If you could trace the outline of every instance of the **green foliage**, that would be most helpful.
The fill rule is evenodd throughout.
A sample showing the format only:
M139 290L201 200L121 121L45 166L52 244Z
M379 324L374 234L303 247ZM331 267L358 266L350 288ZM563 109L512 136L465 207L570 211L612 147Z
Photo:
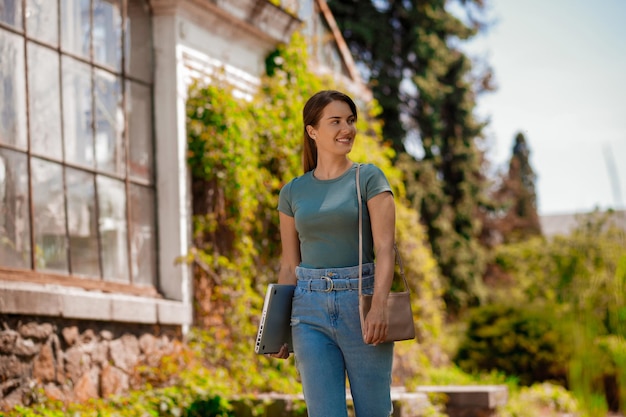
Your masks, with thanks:
M540 415L544 417L560 417L564 415L580 415L581 409L576 399L564 388L560 386L548 383L542 383L512 391L506 406L497 414L502 417L536 417Z
M487 371L500 371L517 378L522 385L530 385L537 381L556 381L564 384L567 375L568 363L571 353L566 345L561 344L564 338L556 324L556 317L552 311L534 306L517 307L490 305L477 308L471 314L465 340L461 343L455 361L462 370L472 373Z
M188 160L192 178L194 249L184 258L194 266L196 317L199 326L191 330L187 337L188 352L184 366L175 361L160 368L140 370L142 376L159 383L169 382L168 387L147 389L119 398L112 398L81 405L57 404L49 401L21 411L25 417L44 415L52 417L78 415L88 417L138 416L190 417L202 415L229 416L233 412L224 398L239 398L265 392L299 393L301 389L293 358L284 361L253 354L250 342L256 333L266 283L275 282L280 252L277 207L279 190L285 182L302 173L300 154L302 142L301 110L308 97L320 89L341 88L335 81L313 75L307 68L306 44L297 33L290 44L282 46L267 59L272 75L262 79L260 91L249 100L239 98L238 91L218 75L208 82L197 80L190 86L187 104ZM397 203L397 222L398 240L410 286L416 295L413 299L421 343L403 342L409 350L402 360L417 369L415 351L435 346L442 336L440 330L444 324L441 288L436 264L428 247L424 244L425 234L416 212L407 207L401 172L393 166L394 151L381 139L382 126L374 119L381 108L374 102L361 104L358 125L359 135L351 156L354 161L375 163L385 172L391 184ZM429 362L423 350L419 355L420 366ZM429 415L440 416L434 407Z
M494 263L500 269L501 279L493 288L491 295L492 302L510 305L539 305L554 312L546 317L558 317L558 331L562 336L560 343L570 350L567 377L567 384L581 401L581 406L591 413L602 413L607 407L607 402L614 404L619 403L622 410L626 407L626 370L624 362L623 341L626 337L626 253L626 235L624 231L613 226L613 214L609 212L580 215L578 227L568 236L557 236L549 240L537 238L515 244L505 245L495 248ZM614 388L607 381L615 381Z
M279 187L301 171L298 155L301 135L299 124L301 107L308 95L320 87L320 81L302 71L301 59L307 59L303 40L296 35L292 44L278 49L271 59L275 63L274 76L263 80L261 91L250 102L239 98L232 86L218 79L212 79L210 83L197 82L190 87L188 102L189 161L194 185L194 215L195 255L214 277L214 287L205 293L200 292L200 277L196 274L197 309L215 310L220 325L197 323L206 330L196 329L189 337L190 346L204 358L207 367L230 381L228 394L269 391L294 392L300 388L292 361L271 360L252 354L250 341L256 333L265 284L275 281L280 252L277 208ZM210 302L203 308L204 298L210 298Z
M230 396L268 392L280 392L288 394L295 394L301 391L300 385L295 367L292 358L288 360L269 359L262 355L255 355L251 349L252 334L248 334L245 338L247 342L237 339L233 340L223 339L221 334L206 330L194 329L188 337L188 343L190 347L198 356L203 358L203 363L210 372L207 377L224 379L223 393Z
M419 385L488 385L509 384L513 386L517 382L510 377L499 371L486 372L474 374L470 374L462 370L458 367L454 365L446 366L428 369L426 373L426 378L419 382Z
M275 282L280 253L277 205L279 190L286 182L302 173L301 151L303 134L301 109L309 96L322 89L344 89L332 79L317 76L308 71L306 46L302 37L296 33L290 44L282 46L269 56L266 63L270 76L262 78L260 91L249 102L237 97L237 90L218 78L207 83L198 81L191 86L187 106L189 141L189 163L191 168L194 194L194 251L188 258L204 266L196 275L197 308L220 312L200 311L199 317L211 316L213 321L192 332L189 338L190 347L203 356L207 368L218 374L229 374L229 393L276 391L291 393L301 391L292 359L281 361L251 354L250 339L255 334L266 283ZM357 126L359 133L351 157L354 161L374 163L386 173L396 198L398 240L410 286L416 295L413 299L420 337L424 346L432 346L438 342L444 321L441 284L435 262L425 242L425 234L416 212L406 206L401 172L393 166L394 151L381 139L382 126L375 118L381 109L375 102L365 103L355 97L360 106ZM198 293L198 288L208 288L204 294Z
M624 290L626 281L626 269L623 265L626 261L626 256L623 249L625 240L624 232L614 228L606 228L607 222L605 218L594 215L580 218L581 226L570 236L557 236L552 240L534 239L513 245L508 245L497 248L494 256L495 262L508 278L493 289L492 296L494 302L508 301L514 304L537 302L558 305L567 314L570 319L582 325L587 323L595 329L594 333L626 336L626 299Z
M83 403L65 403L45 398L42 392L36 393L38 402L28 407L18 406L4 414L5 417L35 417L39 416L52 417L197 417L201 416L214 417L232 417L231 407L226 400L216 393L220 390L219 385L215 383L212 377L199 377L203 373L200 367L185 371L179 370L183 376L174 384L168 387L157 389L147 386L140 391L134 391L122 397L113 397L105 399L93 399ZM195 372L196 376L189 376Z
M622 404L622 410L626 409L625 403L626 401L626 338L615 335L606 336L598 338L597 342L598 346L610 365L607 377L614 379L617 385L616 392L612 393L614 396L613 400L617 400L616 402ZM607 401L612 396L608 395Z
M185 415L187 417L233 417L234 415L229 409L228 405L221 397L211 397L213 398L195 400L188 408Z
M141 390L133 391L122 396L114 396L103 399L93 399L83 403L63 402L48 398L42 390L31 393L33 403L29 407L19 406L1 415L7 417L33 417L38 416L61 417L234 417L237 402L252 406L251 400L263 385L258 380L241 378L241 370L231 370L223 367L208 368L206 351L200 349L214 349L214 346L202 346L199 340L202 336L194 333L190 342L191 349L185 346L182 350L165 361L169 365L164 368L162 363L150 369L142 369L143 375L153 375L155 381L167 381L167 385L157 388L147 383ZM263 372L280 381L268 387L279 389L286 393L295 391L296 387L289 388L284 382L288 380L282 372L288 373L293 366L281 361L272 362L264 361L264 368L277 368L273 374L269 369L247 369L248 373ZM253 407L254 415L265 415L269 403L261 403ZM279 369L278 363L285 363L283 371Z
M487 187L483 172L484 157L480 142L484 125L475 115L476 95L489 88L490 71L479 74L459 46L461 42L477 34L482 26L480 18L484 3L478 0L455 2L454 13L445 0L382 2L370 1L328 0L329 5L356 60L368 68L373 91L382 108L381 117L384 121L383 135L390 140L401 164L408 198L420 213L427 230L427 237L445 282L443 290L447 309L454 316L468 306L479 304L487 295L481 279L485 268L485 252L479 240L482 227L480 213L488 198L482 193ZM418 151L408 155L406 145L410 144Z
M406 276L413 293L412 301L414 313L418 319L416 323L418 338L423 348L427 350L440 344L444 335L442 330L445 326L444 312L445 308L442 297L443 289L439 278L437 264L428 248L423 244L426 240L425 231L419 220L419 214L402 204L397 204L396 209L397 232L398 246L401 254Z

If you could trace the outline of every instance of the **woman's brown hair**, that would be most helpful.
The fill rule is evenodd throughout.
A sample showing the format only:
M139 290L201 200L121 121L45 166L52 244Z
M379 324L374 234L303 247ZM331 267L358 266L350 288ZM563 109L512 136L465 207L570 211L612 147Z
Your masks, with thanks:
M304 139L302 160L303 158L303 169L304 173L313 170L317 164L317 150L315 142L309 135L307 131L307 126L317 127L325 107L333 101L344 101L350 108L356 122L357 116L357 109L355 104L351 98L345 94L335 90L324 90L315 94L308 100L303 109Z

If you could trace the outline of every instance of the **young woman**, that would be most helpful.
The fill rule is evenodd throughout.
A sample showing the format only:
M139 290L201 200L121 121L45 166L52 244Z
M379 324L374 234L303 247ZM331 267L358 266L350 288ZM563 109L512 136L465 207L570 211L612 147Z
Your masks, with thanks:
M390 395L393 343L385 343L388 323L385 307L393 276L394 261L395 204L388 181L380 169L370 164L360 165L360 184L363 202L358 202L356 192L356 164L347 157L355 141L357 113L356 106L350 97L338 91L326 90L317 93L308 100L303 110L304 132L303 164L305 173L286 184L280 192L279 208L282 254L278 283L295 284L291 321L294 352L303 387L309 417L347 417L346 396L346 374L348 379L357 417L387 417L393 413ZM358 305L358 203L363 205L363 293L373 294L372 306L361 329ZM290 353L284 348L272 357L287 358Z

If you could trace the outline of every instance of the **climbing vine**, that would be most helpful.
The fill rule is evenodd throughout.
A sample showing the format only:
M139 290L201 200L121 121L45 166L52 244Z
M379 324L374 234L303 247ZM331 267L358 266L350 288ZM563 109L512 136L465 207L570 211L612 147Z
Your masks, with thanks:
M188 256L194 267L197 331L193 333L192 344L204 350L208 365L216 369L227 369L230 376L248 390L264 390L299 391L295 369L289 362L273 361L253 355L251 346L257 326L265 285L276 280L280 251L280 241L277 206L279 190L287 181L302 173L301 155L302 137L301 110L307 99L321 89L345 89L333 79L313 74L306 64L308 60L304 38L296 33L289 44L280 47L267 58L268 75L263 77L257 94L249 100L242 99L239 91L218 75L208 80L197 80L191 85L187 102L188 160L192 176L194 227L194 248ZM392 186L398 206L398 235L405 258L405 266L415 293L415 312L421 317L419 330L422 342L434 341L443 316L436 267L424 243L425 237L417 214L405 206L401 172L392 165L394 151L381 139L381 125L373 118L381 111L374 101L361 106L358 125L359 135L351 156L354 161L375 163L385 172Z

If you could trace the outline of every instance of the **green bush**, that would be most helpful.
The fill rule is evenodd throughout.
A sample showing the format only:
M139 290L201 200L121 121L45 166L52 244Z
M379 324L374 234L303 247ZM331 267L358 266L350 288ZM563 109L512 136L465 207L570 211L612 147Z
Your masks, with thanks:
M465 339L462 341L454 360L460 368L469 373L500 371L508 375L516 377L521 385L530 385L535 382L554 381L562 384L566 383L570 353L563 343L562 330L556 323L556 316L550 311L542 308L524 307L515 307L500 305L491 305L475 309L471 312Z
M56 401L42 399L42 402L28 407L18 406L0 416L7 417L233 417L230 404L218 395L201 396L195 397L191 389L180 387L170 387L166 389L153 390L148 387L145 391L132 393L128 396L123 398L98 399L89 401L83 404L73 403L63 403Z
M623 342L626 338L626 254L626 231L615 226L618 214L608 211L578 216L578 225L568 236L556 236L549 239L539 238L511 245L502 245L494 249L493 260L500 273L500 281L492 283L490 294L490 303L522 306L537 305L549 306L554 313L559 315L558 326L563 337L559 343L571 351L568 367L567 385L580 401L583 408L591 415L606 415L607 406L613 411L626 412L626 351Z
M498 415L502 417L536 417L539 415L546 417L559 417L565 415L580 415L580 408L577 401L570 392L560 386L547 383L537 384L530 387L524 387L517 391L511 393L508 403Z
M228 404L220 397L217 396L206 399L197 399L186 409L185 417L232 417L235 415L230 410Z

